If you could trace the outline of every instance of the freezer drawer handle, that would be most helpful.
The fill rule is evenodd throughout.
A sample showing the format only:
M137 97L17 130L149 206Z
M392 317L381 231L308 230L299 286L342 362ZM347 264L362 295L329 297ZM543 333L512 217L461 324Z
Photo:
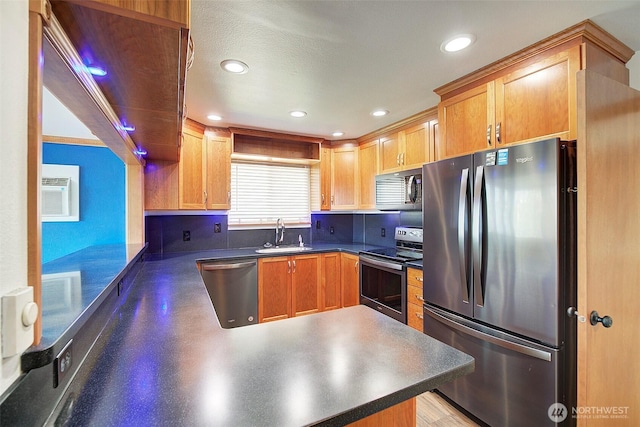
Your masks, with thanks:
M425 313L434 319L444 324L448 327L459 331L468 335L501 347L546 361L551 361L552 354L548 352L530 347L493 336L453 321L425 307L424 309Z
M597 311L592 311L590 315L590 322L592 326L596 326L599 322L600 323L606 328L610 328L612 326L613 322L612 318L609 316L600 317Z

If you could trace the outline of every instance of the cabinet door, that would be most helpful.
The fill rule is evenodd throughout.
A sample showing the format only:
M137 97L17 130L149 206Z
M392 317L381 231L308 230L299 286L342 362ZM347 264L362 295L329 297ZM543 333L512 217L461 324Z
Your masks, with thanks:
M337 252L335 253L326 253L322 255L322 310L336 309L341 307L341 254Z
M292 263L288 257L277 257L273 258L260 258L258 261L258 292L259 310L258 314L260 323L274 320L278 320L290 317L291 313L291 279Z
M321 151L320 176L320 193L321 210L331 210L331 205L332 171L331 166L331 148L322 146Z
M378 140L373 140L375 141L368 142L359 146L360 183L360 189L359 194L360 196L359 209L371 209L375 208L375 176L378 172L378 153L379 151Z
M181 156L179 164L179 205L180 209L205 209L205 192L206 186L205 175L206 159L205 142L202 135L198 135L185 130L183 134L183 141L181 147Z
M439 159L465 154L492 147L494 143L494 133L493 126L495 115L495 111L493 103L494 95L494 81L442 101L439 105L439 123L444 125L441 131L437 154Z
M348 146L346 147L337 147L332 149L332 159L331 164L332 174L331 178L332 186L332 210L349 209L357 209L358 203L357 191L358 179L358 146Z
M577 139L576 108L576 74L580 67L580 45L556 54L529 66L497 79L495 83L496 101L496 139L501 144L508 144L546 137L559 137L565 139Z
M226 210L230 209L231 183L231 143L230 138L207 136L206 149L206 183L206 209L215 209Z
M429 156L429 147L430 141L429 136L429 123L426 123L404 130L404 140L403 167L405 169L409 169L421 167L423 163L430 161Z
M320 255L299 255L291 257L292 269L292 316L314 313L320 311L321 303L321 280Z
M341 280L342 304L343 307L358 305L360 301L359 280L359 259L357 255L342 253L341 256L341 271L342 275Z
M380 138L379 142L380 152L380 173L386 173L402 169L402 155L401 142L398 133Z
M145 210L175 210L179 209L179 178L178 163L174 162L148 160L145 166L144 176Z

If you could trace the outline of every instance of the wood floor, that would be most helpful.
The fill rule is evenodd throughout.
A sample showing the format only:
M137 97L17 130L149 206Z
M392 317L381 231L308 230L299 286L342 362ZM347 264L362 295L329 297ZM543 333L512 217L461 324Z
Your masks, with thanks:
M436 393L428 392L417 397L416 402L416 411L417 415L416 424L417 427L477 427L478 425L463 414Z

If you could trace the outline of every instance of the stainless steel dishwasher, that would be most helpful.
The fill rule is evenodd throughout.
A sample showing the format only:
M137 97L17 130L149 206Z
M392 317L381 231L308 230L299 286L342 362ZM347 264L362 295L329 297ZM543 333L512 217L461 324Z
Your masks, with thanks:
M223 328L232 328L258 323L257 259L245 259L230 261L214 261L199 264L200 271L218 317L220 323Z

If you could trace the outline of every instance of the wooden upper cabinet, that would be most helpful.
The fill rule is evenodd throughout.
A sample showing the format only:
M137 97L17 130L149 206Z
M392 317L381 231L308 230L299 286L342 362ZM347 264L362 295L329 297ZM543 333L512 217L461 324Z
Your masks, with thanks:
M496 119L494 137L498 144L508 144L546 137L559 137L565 139L573 139L577 138L576 119L576 74L580 67L580 45L551 56L532 65L503 76L495 81L495 95Z
M207 209L230 210L231 188L231 141L229 137L211 136L206 136L206 190L205 197Z
M320 176L320 198L321 210L330 210L331 208L332 175L331 161L332 155L332 149L328 146L322 146L321 151Z
M380 154L380 172L383 173L399 170L402 168L401 157L402 159L402 149L400 145L400 141L397 133L396 133L383 137L379 139Z
M147 161L144 171L144 180L145 210L175 210L179 209L179 172L178 163L165 161Z
M379 155L379 149L378 140L374 140L361 145L358 150L360 171L359 195L360 199L359 204L359 209L371 209L375 208L375 177L378 173Z
M438 111L441 138L437 151L438 159L469 153L484 149L554 137L577 139L577 87L576 74L579 70L588 69L625 84L629 82L629 71L625 65L634 52L594 23L586 20L498 61L434 90L441 98Z
M359 180L358 157L358 146L349 144L345 146L333 147L331 154L331 182L332 186L331 197L331 210L352 209L357 209L358 205L358 186Z
M425 163L434 160L434 149L433 126L437 125L437 121L434 117L434 120L427 120L425 122L407 127L389 135L381 137L379 141L380 151L380 173L387 173L411 169L419 168Z
M181 148L181 156L179 164L179 209L206 209L206 148L204 135L195 133L187 129L183 133L183 138Z
M442 126L437 152L438 159L469 153L491 147L492 124L494 120L495 114L493 107L494 83L490 82L479 86L441 102L438 107L439 121Z

